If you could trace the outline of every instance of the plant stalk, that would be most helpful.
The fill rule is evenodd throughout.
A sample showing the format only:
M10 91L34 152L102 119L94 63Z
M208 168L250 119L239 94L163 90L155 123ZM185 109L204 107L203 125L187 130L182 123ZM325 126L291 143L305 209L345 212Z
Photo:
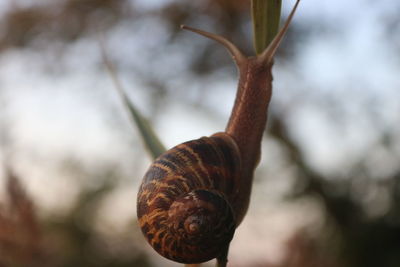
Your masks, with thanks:
M276 35L279 29L279 25L280 21L282 0L251 0L251 9L253 29L253 42L255 51L257 55L262 53Z

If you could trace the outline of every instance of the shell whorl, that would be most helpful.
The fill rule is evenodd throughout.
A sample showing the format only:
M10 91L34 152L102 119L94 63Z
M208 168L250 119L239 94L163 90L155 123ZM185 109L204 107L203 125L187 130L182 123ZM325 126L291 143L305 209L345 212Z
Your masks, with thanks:
M210 137L205 137L180 144L158 157L146 173L138 194L137 211L140 226L147 240L157 252L169 259L183 263L198 263L210 260L218 256L223 248L227 246L232 238L236 227L235 214L235 202L237 189L236 185L240 169L240 159L238 149L232 138L222 132Z

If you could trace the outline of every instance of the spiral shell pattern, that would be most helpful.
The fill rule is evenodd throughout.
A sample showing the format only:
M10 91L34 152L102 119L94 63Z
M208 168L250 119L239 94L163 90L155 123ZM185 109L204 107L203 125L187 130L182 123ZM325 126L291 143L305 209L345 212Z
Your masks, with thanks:
M147 240L156 251L168 259L183 263L201 263L212 259L218 256L223 248L227 246L232 238L236 227L234 210L230 203L234 201L238 176L240 168L240 159L237 147L232 138L222 132L210 137L205 137L180 144L158 157L146 173L138 194L137 209L139 224Z

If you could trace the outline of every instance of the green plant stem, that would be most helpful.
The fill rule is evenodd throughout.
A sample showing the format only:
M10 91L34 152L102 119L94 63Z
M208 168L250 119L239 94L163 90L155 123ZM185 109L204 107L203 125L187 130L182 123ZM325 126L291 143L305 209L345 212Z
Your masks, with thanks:
M121 83L117 76L116 71L114 66L109 59L107 55L103 39L100 39L100 46L102 54L103 61L114 84L114 88L115 88L123 103L126 109L133 124L137 126L146 148L152 157L154 159L166 151L164 146L156 134L148 121L139 111L135 106L129 99L124 90Z
M227 260L229 249L230 244L228 244L222 251L222 252L217 258L217 260L216 267L225 267L227 266L228 258Z
M253 37L254 47L257 54L261 54L268 46L272 40L276 35L279 29L279 25L280 21L282 0L251 0L252 23L253 25Z

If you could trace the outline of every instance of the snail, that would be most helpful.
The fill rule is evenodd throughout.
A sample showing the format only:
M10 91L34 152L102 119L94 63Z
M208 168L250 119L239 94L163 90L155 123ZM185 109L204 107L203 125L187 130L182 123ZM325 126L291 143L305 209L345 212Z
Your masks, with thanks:
M271 70L275 53L288 28L299 2L297 1L283 27L264 52L257 56L247 57L233 44L224 37L185 26L181 27L221 43L231 54L239 70L239 78L238 89L233 109L225 131L183 143L174 147L161 155L154 161L146 173L138 193L137 204L138 221L142 231L148 242L159 254L173 261L189 264L200 263L216 258L223 261L227 254L230 242L236 229L243 219L248 209L254 171L260 160L262 135L267 121L267 113L272 91L272 77Z

